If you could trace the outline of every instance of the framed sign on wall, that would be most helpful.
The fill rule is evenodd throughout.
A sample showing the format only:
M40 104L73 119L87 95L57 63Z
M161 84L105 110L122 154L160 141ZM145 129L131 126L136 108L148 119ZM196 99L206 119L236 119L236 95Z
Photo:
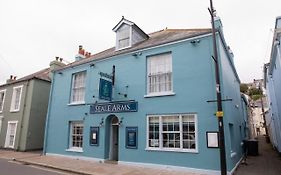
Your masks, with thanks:
M90 127L90 145L93 145L98 146L99 142L99 127Z
M208 131L207 133L206 131L207 146L209 148L219 148L219 133L216 131Z
M136 127L126 127L126 148L133 149L137 149L138 132L138 128Z

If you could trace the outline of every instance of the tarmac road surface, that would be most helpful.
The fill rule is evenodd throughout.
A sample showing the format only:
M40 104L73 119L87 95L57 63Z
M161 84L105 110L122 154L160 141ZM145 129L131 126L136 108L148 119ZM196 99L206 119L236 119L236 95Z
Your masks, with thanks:
M34 166L21 164L13 161L10 161L6 159L0 159L0 174L3 175L60 175L65 174L67 173L55 171L50 169L36 167Z

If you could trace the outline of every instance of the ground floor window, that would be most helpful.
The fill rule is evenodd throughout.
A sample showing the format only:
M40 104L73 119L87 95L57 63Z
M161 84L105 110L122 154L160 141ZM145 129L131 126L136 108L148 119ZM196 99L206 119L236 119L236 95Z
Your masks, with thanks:
M197 151L197 129L196 114L174 114L172 115L149 115L147 118L147 128L148 132L147 137L147 148L150 149L162 150L179 151L188 151L192 152Z
M14 148L15 142L16 133L17 125L17 121L9 121L8 123L7 132L5 144L5 147Z
M80 151L82 151L83 145L83 122L81 121L73 121L71 122L70 123L70 134L69 149Z

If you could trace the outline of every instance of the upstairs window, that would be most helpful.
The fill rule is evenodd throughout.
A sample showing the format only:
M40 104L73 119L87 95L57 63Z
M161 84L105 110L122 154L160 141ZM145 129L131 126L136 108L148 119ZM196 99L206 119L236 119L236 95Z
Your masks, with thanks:
M162 54L148 57L147 62L147 94L150 95L164 95L170 93L172 93L172 58L171 53L165 53L167 54Z
M20 109L20 103L21 99L22 89L23 86L17 86L19 87L14 87L13 90L11 105L10 111L13 112L19 111Z
M86 78L86 72L84 71L85 72L81 72L74 74L73 75L72 86L71 99L71 103L84 103L85 92Z
M1 90L0 93L0 114L3 110L5 97L6 90Z
M116 34L117 36L117 50L118 50L132 46L131 45L131 27L129 25L125 25L125 24L121 26L118 30Z

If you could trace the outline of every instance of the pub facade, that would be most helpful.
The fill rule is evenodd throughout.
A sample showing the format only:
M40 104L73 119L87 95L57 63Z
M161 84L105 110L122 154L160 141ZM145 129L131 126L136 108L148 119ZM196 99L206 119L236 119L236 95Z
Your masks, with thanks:
M215 115L216 111L216 92L215 69L212 57L212 37L210 29L166 29L149 34L144 33L135 23L123 18L113 29L116 34L116 46L99 53L85 57L83 47L79 47L79 53L76 57L76 61L55 72L53 78L45 132L44 153L48 155L60 155L103 162L114 161L120 164L130 164L170 168L181 168L191 172L201 172L209 174L219 174L220 165L217 135L218 123ZM234 66L232 53L224 40L220 19L216 20L219 57L221 69L223 98L230 99L223 103L225 128L226 157L228 171L232 172L238 164L242 157L242 147L241 142L245 138L246 118L239 89L240 81Z

